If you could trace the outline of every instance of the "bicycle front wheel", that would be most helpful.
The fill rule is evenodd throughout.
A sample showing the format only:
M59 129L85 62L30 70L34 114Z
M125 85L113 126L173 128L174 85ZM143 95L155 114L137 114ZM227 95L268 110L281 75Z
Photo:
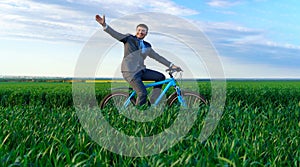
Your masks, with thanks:
M186 104L186 107L189 108L199 108L207 105L208 103L204 96L201 95L195 92L187 91L182 91L181 94ZM176 93L175 93L171 95L168 101L168 104L171 106L179 106L181 105L178 99L178 97Z
M113 109L119 110L123 108L125 103L129 96L129 94L125 92L114 92L104 97L100 104L100 108L103 109L104 109L115 110ZM131 98L130 101L131 101L130 105L135 105L135 98Z

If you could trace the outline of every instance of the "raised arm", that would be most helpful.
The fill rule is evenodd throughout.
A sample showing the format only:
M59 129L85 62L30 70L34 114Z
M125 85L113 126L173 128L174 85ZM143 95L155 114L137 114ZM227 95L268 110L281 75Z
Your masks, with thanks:
M126 43L127 37L128 35L123 34L116 31L106 24L105 17L105 15L102 16L104 17L102 17L98 15L96 15L95 18L98 23L103 26L104 31L111 35L112 37L124 43L125 41Z

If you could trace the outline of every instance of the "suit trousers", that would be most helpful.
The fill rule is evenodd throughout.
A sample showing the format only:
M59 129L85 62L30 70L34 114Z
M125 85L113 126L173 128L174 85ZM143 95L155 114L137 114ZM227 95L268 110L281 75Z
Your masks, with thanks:
M137 98L136 105L140 106L146 104L147 100L147 91L143 81L153 81L157 82L160 81L165 80L165 76L161 73L150 69L143 69L135 74L133 77L126 77L126 74L123 73L124 78L132 87L136 92L137 94ZM152 94L150 98L150 103L153 104L160 94L161 93L162 85L158 85L153 88Z

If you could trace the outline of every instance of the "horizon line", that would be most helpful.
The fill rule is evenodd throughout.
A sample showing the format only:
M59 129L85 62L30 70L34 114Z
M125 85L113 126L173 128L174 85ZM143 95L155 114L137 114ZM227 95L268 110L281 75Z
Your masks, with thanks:
M123 78L119 77L80 77L62 76L29 76L23 75L25 76L9 75L0 75L0 80L7 79L42 79L57 80L61 79L66 80L124 80ZM300 80L300 76L299 78L289 77L226 77L224 78L181 78L184 80Z

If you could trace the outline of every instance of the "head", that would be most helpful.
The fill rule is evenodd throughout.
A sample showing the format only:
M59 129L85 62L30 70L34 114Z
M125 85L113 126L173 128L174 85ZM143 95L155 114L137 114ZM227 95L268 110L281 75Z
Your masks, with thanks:
M145 35L146 36L148 32L148 26L144 24L139 24L138 26L137 24L136 31L136 37L140 39L144 39Z

